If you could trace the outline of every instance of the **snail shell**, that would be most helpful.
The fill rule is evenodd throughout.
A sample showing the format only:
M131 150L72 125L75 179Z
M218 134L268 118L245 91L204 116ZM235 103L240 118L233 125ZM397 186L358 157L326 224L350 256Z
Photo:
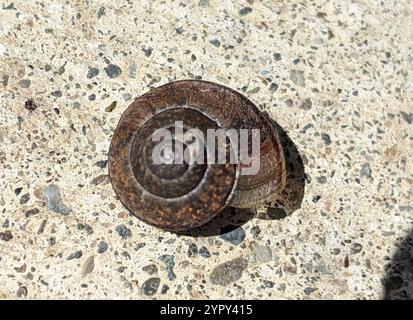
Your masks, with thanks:
M181 231L195 228L208 222L227 206L247 208L271 199L281 192L285 184L286 176L284 153L278 135L269 119L250 101L238 92L224 86L204 81L186 80L169 83L151 90L134 101L123 114L113 135L109 152L109 176L114 189L121 202L136 216L147 223L171 231ZM151 136L158 128L172 128L176 121L182 121L185 126L198 129L205 133L207 129L260 129L260 165L258 173L251 175L242 175L241 171L244 164L239 158L237 163L211 164L155 164L151 157L154 146Z

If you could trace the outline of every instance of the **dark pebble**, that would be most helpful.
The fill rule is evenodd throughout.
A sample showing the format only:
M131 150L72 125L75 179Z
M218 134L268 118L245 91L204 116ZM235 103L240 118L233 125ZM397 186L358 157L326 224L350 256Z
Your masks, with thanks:
M153 277L145 281L142 286L142 290L145 295L150 296L154 295L157 291L160 283L160 279L161 278Z
M326 145L330 145L331 143L331 139L329 135L325 133L322 133L321 136L322 139Z
M4 231L6 232L1 232L0 235L0 240L7 242L13 238L13 236L11 232L9 231Z
M121 68L119 66L112 64L110 64L104 69L107 75L111 78L115 78L119 76L122 72Z
M243 16L244 16L252 12L252 8L248 7L244 7L246 8L242 8L239 12L240 15Z
M25 212L25 217L27 218L33 215L35 215L39 213L39 209L35 208L31 209Z
M350 250L351 254L356 254L360 252L361 252L362 248L362 245L358 243L352 243L351 248Z
M279 53L275 53L274 52L273 57L275 61L280 61L281 59L281 54Z
M198 252L198 248L197 248L196 244L192 243L189 246L188 251L187 253L188 257L192 257L196 256Z
M234 229L233 230L234 226L227 226L221 229L221 233L220 238L235 245L238 245L243 242L246 236L245 230L241 227Z
M98 245L97 251L100 255L101 254L107 251L108 247L108 246L107 242L106 242L102 240Z
M255 239L257 239L259 236L261 232L261 230L259 226L255 226L251 228L250 231L254 238Z
M278 91L276 90L279 88L278 84L274 83L271 83L269 90L272 92Z
M51 92L51 95L55 97L61 97L62 96L62 92L59 90L58 90Z
M16 294L18 298L25 297L27 296L28 292L27 288L26 286L23 286L19 287L19 288Z
M78 259L83 255L82 251L78 251L74 253L73 253L68 256L67 260Z
M96 162L96 164L99 168L103 168L102 169L107 167L107 162L109 161L105 160L103 160Z
M165 263L167 272L168 279L171 281L175 279L176 277L176 276L173 270L174 266L175 266L174 257L173 255L163 255L159 257L159 260Z
M30 199L30 195L31 194L27 193L23 195L22 196L20 199L20 204L22 204L22 205L27 203Z
M158 269L156 265L154 264L149 264L151 265L144 266L142 269L143 271L148 273L150 275L156 274L158 271Z
M314 196L312 199L313 203L317 203L321 198L321 196L317 195L318 196Z
M95 68L91 68L88 70L87 77L89 79L90 79L97 76L99 73L100 72L99 69Z
M23 188L19 187L14 190L16 196L18 196L21 192Z
M153 49L151 48L142 48L142 50L144 53L146 57L150 57L152 55Z
M218 48L218 46L219 48L221 44L219 40L215 39L213 40L211 40L210 43L211 44Z
M31 99L30 99L26 101L25 104L25 108L30 111L35 111L33 110L37 109L37 106L35 102Z
M323 184L327 183L327 178L324 176L319 176L321 177L317 177L317 179L318 183Z
M316 288L314 288L308 287L304 289L305 294L309 295L318 289Z
M199 249L199 253L202 257L207 258L211 257L211 255L207 248L204 246L203 246Z
M402 117L408 124L412 124L413 122L413 113L408 113L401 111L400 113Z
M119 225L118 225L115 229L120 236L124 239L127 239L131 237L132 235L132 233L130 229L128 228L123 224Z

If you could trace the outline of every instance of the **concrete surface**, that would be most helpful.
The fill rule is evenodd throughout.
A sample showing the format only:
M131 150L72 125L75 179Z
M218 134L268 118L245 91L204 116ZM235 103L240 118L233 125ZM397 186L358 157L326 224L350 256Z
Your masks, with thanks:
M413 296L411 265L396 266L394 257L402 250L402 261L411 261L413 253L408 235L413 225L412 183L413 179L412 8L412 1L220 1L216 0L176 1L42 1L0 0L0 221L0 297L38 299L156 298L353 299L380 299L389 294L393 297L408 298ZM132 100L152 88L176 79L199 78L220 83L241 91L272 117L288 134L291 152L289 180L295 183L277 203L258 209L258 213L241 223L228 219L237 228L225 226L215 234L176 235L146 225L130 215L116 198L108 179L106 161L111 136L122 113Z

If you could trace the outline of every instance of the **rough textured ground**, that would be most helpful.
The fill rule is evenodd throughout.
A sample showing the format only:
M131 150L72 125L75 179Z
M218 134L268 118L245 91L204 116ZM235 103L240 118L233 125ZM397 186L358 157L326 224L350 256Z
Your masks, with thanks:
M44 1L0 0L0 204L0 298L266 298L337 299L409 298L413 296L411 239L407 237L413 225L412 183L413 179L412 32L412 1L220 1L216 0L178 1ZM107 176L106 158L111 136L122 113L131 101L151 88L175 79L200 78L220 83L241 91L272 117L289 135L290 188L279 202L285 209L272 204L241 225L231 218L237 228L225 227L217 234L175 235L148 226L129 215L116 198Z

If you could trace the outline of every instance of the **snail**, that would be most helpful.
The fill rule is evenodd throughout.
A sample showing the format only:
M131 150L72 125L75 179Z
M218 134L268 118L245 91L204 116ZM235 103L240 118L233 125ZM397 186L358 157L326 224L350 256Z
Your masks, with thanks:
M268 117L243 95L227 87L206 81L190 80L183 80L169 83L153 89L136 99L123 113L111 140L108 159L109 177L116 194L124 206L137 217L146 223L165 230L176 232L192 229L207 223L220 213L226 207L249 208L272 199L283 190L286 180L286 173L284 152L277 133ZM215 148L203 147L190 148L191 143L178 137L176 123L181 123L180 129L185 134L189 132L189 128L195 128L198 132L205 133L220 129L235 129L235 132L248 131L247 148L250 155L249 160L259 158L259 167L254 174L242 174L250 164L236 154L236 149L228 137L214 146L224 150L225 160L235 154L235 161L196 162L180 161L160 163L155 161L153 155L160 142L153 137L163 129L169 130L175 142L185 151L189 151L189 159L197 151L204 148L201 158L206 159ZM258 150L251 155L254 129L259 131ZM170 154L165 151L159 153L166 158ZM173 150L173 155L177 155L177 145Z

